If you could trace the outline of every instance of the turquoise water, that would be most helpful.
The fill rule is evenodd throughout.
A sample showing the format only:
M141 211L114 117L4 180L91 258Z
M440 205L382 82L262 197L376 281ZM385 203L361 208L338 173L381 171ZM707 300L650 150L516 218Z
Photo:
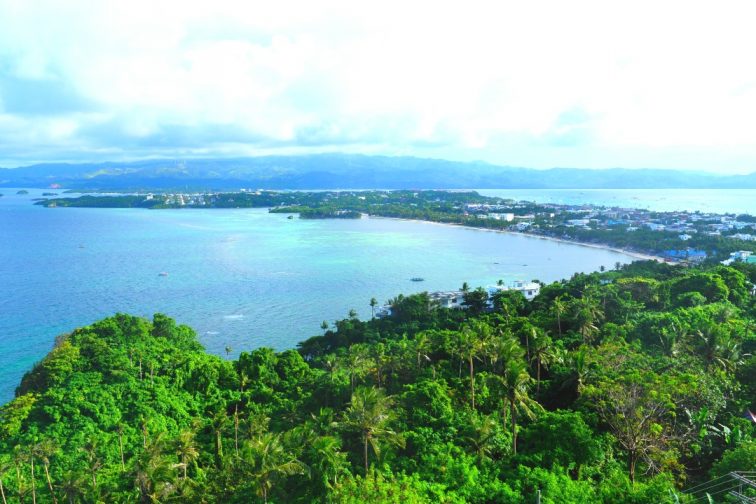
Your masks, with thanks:
M650 189L646 190L628 189L584 189L580 190L566 189L491 189L477 191L482 195L508 198L546 203L571 204L583 204L588 203L597 205L647 209L658 211L695 211L721 213L747 213L756 216L756 189Z
M264 345L280 349L293 347L298 341L319 333L319 323L344 318L353 307L363 319L370 316L369 300L372 296L383 302L400 293L454 289L467 280L472 286L493 284L496 280L535 279L549 281L631 260L626 254L521 236L426 223L386 219L338 220L299 220L257 209L224 210L48 209L30 204L43 190L31 190L27 196L15 195L15 190L4 189L0 205L0 403L9 399L22 374L50 350L55 336L119 311L148 316L162 311L195 328L208 351L225 355L224 347L231 346L232 355ZM425 277L423 284L410 282L411 277Z

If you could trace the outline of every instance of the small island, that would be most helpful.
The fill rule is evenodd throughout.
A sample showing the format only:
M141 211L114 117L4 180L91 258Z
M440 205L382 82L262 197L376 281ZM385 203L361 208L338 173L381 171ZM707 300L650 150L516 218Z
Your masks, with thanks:
M25 195L29 194L29 191L27 190L23 190L23 189L16 192L17 195Z
M361 213L353 210L328 210L304 208L298 211L301 219L361 219Z

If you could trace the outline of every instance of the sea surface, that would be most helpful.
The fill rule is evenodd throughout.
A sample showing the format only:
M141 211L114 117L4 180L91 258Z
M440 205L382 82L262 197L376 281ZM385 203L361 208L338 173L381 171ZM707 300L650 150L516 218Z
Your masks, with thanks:
M354 308L362 319L370 317L369 299L374 296L382 303L401 293L458 289L464 281L473 286L489 286L498 280L537 279L547 282L633 260L629 256L616 252L524 236L428 223L376 218L356 220L302 220L260 209L193 209L177 210L45 208L31 204L44 190L30 189L29 195L16 195L16 190L3 188L0 200L0 404L10 399L23 373L51 349L55 336L120 311L145 316L161 311L194 328L208 350L226 357L225 347L231 347L230 357L263 345L279 349L292 348L301 340L320 333L320 322L342 319ZM508 191L516 198L552 198L557 191ZM591 190L583 194L558 196L565 199L596 198ZM732 205L754 206L754 197ZM423 277L425 282L411 282L411 277Z
M569 204L591 204L611 207L638 208L656 211L693 211L720 213L744 213L756 215L756 189L582 189L578 190L570 189L480 189L479 193L486 196L502 197L544 203Z

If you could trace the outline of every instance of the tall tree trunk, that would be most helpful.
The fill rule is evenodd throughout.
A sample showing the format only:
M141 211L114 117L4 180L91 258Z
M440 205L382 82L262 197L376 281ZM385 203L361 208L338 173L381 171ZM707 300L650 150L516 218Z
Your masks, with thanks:
M365 474L367 477L368 471L368 434L365 434L364 439L364 458Z
M531 362L530 353L529 340L529 336L527 331L525 332L526 342L526 357L527 361L525 362Z
M19 499L19 503L23 504L23 497L20 484L21 480L20 466L17 463L15 466L16 468L17 478L16 480L18 484L17 487Z
M537 359L537 393L539 392L540 388L541 367L541 364L540 353Z
M35 481L34 460L34 456L30 457L31 463L31 474L32 492L33 504L36 504L36 488Z
M559 331L560 340L562 335L561 319L559 311L557 311L558 333Z
M470 357L469 360L470 385L471 391L471 402L473 410L475 410L475 393L474 370L473 357Z
M628 451L628 464L629 476L632 484L634 485L635 481L635 471L637 460L637 455L635 451Z
M57 499L55 494L53 488L50 477L49 472L48 464L46 463L43 465L49 490L53 500L53 504L57 504Z
M516 411L514 401L510 400L510 413L511 419L512 441L512 449L513 455L517 455L517 431L516 426L517 428Z
M125 464L123 447L122 438L122 434L123 434L121 430L118 431L119 449L122 471L125 471Z
M2 498L2 500L3 504L7 504L7 502L1 476L0 478L0 495Z
M239 424L238 415L238 405L239 404L235 405L234 419L235 437L235 453L237 457L239 456L238 439L238 428Z
M219 459L219 462L223 457L223 451L222 444L221 431L217 429L216 434L216 453Z

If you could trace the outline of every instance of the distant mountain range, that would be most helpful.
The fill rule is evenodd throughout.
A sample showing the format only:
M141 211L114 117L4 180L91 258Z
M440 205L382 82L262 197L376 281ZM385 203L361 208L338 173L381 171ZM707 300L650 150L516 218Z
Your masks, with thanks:
M320 154L297 156L275 156L223 159L155 160L132 162L112 162L81 164L43 164L11 169L0 169L0 187L58 187L66 189L110 190L164 189L199 190L226 190L244 188L277 189L442 189L503 188L553 189L588 188L756 188L756 174L723 176L700 172L654 169L604 169L598 170L563 168L543 170L495 165L481 162L458 162L424 158L376 156L343 154Z

